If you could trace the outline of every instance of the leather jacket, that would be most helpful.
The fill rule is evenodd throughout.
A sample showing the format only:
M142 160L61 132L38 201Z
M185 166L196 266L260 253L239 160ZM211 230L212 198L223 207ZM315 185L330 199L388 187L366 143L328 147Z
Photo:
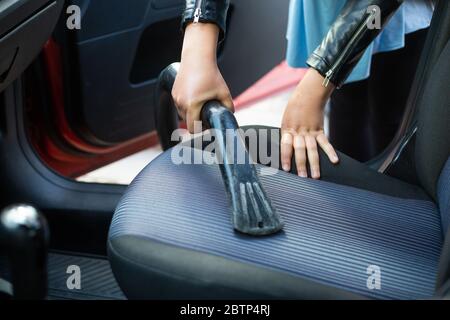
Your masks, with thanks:
M219 40L221 41L225 35L226 27L226 22L227 16L230 0L186 0L186 4L185 9L183 13L182 20L182 27L184 31L184 29L188 23L193 22L215 23L219 28L221 30Z
M333 24L319 47L315 50L307 60L307 64L318 71L325 78L324 87L330 82L339 87L347 78L362 56L365 50L381 31L404 0L348 0L346 4ZM186 7L182 18L183 28L190 22L208 22L217 24L221 31L221 40L225 33L227 12L230 0L186 0ZM382 28L371 27L378 17Z

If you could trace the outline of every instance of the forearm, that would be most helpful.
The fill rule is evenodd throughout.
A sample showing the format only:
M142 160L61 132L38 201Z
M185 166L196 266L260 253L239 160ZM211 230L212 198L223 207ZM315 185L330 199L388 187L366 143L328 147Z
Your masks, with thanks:
M185 25L184 42L181 57L181 62L175 82L172 89L172 96L179 114L186 122L189 132L196 133L201 127L196 127L195 122L200 120L200 113L203 106L206 102L213 100L219 101L232 111L234 110L232 98L229 90L223 78L217 65L217 45L221 27L217 24L203 20L198 22L194 21L190 22Z
M378 35L398 8L402 5L403 0L349 0L346 4L338 17L331 27L320 46L314 51L307 61L309 66L315 69L325 78L324 85L326 85L330 82L339 87L347 78L362 56L365 50ZM376 12L380 17L380 28L369 28L368 21L373 21L374 17L373 12L367 11L370 6L377 6L380 10Z

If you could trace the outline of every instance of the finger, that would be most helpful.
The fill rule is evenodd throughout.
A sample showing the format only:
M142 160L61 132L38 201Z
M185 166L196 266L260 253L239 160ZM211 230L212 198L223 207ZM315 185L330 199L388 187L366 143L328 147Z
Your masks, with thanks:
M293 151L293 137L291 133L286 132L282 134L281 143L281 159L282 167L284 171L289 172L291 169L291 162Z
M304 137L301 135L296 135L294 138L294 143L293 143L295 154L295 158L298 175L301 177L307 178L308 177L307 173L306 164L306 143Z
M326 136L327 135L323 134L323 133L317 136L317 141L319 145L324 151L327 155L329 159L333 164L337 164L339 161L338 155Z
M174 95L173 98L173 102L174 104L179 117L184 120L186 120L186 113L185 109L180 106L179 98L178 100Z
M305 140L306 144L308 159L311 171L311 177L314 179L319 179L320 177L320 169L319 156L317 147L317 143L316 138L310 135L306 135Z
M227 108L234 113L235 112L234 103L232 98L230 94L229 93L225 93L227 94L222 95L219 100L220 100L223 105Z
M186 114L186 121L187 127L190 133L193 134L200 133L204 130L203 129L202 123L200 119L200 109L197 107L194 108L192 106Z

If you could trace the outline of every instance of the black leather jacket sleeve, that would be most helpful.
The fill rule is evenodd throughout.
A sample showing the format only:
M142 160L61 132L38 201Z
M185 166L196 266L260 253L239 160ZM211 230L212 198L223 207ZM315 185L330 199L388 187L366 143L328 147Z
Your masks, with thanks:
M325 78L324 85L328 85L329 81L338 87L345 81L363 54L365 50L381 31L395 12L405 0L348 0L338 17L323 40L321 44L311 55L307 60L307 64L311 67L315 69ZM226 31L226 19L230 1L228 0L186 0L186 7L182 19L183 29L190 22L209 22L217 24L221 31L221 35L220 39L222 39ZM374 21L375 15L379 15L381 24L381 29L367 27L370 22ZM375 12L367 9L374 6L380 9Z
M403 0L349 0L346 4L326 35L321 44L311 55L307 60L307 64L318 71L325 79L324 84L326 87L330 81L339 88L347 78L364 53L366 49L381 31L398 8L402 5ZM381 25L381 29L373 28L368 27L375 21L373 16L379 14ZM369 6L373 10L368 10Z
M226 21L230 0L186 0L186 6L182 16L182 29L184 30L187 24L191 22L215 23L219 27L220 31L220 40L222 40L226 31Z

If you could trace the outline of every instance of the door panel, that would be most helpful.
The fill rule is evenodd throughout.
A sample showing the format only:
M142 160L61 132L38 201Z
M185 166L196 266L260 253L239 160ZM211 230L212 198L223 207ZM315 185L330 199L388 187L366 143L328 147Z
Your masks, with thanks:
M59 13L62 7L62 1L34 0L2 0L0 3L0 92L4 90L11 82L18 78L25 69L38 54L44 44L48 39L59 17Z
M73 47L76 54L71 59L71 64L77 66L78 75L72 75L71 96L80 98L66 102L71 125L80 136L94 144L108 146L123 142L152 131L155 127L153 98L158 74L168 64L179 59L182 43L182 36L180 30L180 18L184 5L184 0L136 0L132 1L114 0L73 0L72 3L80 6L83 12L81 30L75 32ZM220 65L234 95L239 94L278 63L284 59L285 49L285 37L289 0L238 0L232 2L229 20L229 30L226 41L220 51Z
M138 0L131 1L115 0L77 0L72 3L80 6L83 12L81 30L76 32L75 45L78 61L80 83L71 88L76 91L79 84L80 105L70 105L70 101L66 102L71 109L73 125L78 132L93 143L109 145L123 142L153 130L155 126L152 105L157 70L148 74L148 70L157 69L151 61L159 59L162 66L179 57L181 45L181 37L178 24L170 21L178 19L183 7L183 0L171 1L169 6L160 1ZM162 48L174 48L169 53Z

